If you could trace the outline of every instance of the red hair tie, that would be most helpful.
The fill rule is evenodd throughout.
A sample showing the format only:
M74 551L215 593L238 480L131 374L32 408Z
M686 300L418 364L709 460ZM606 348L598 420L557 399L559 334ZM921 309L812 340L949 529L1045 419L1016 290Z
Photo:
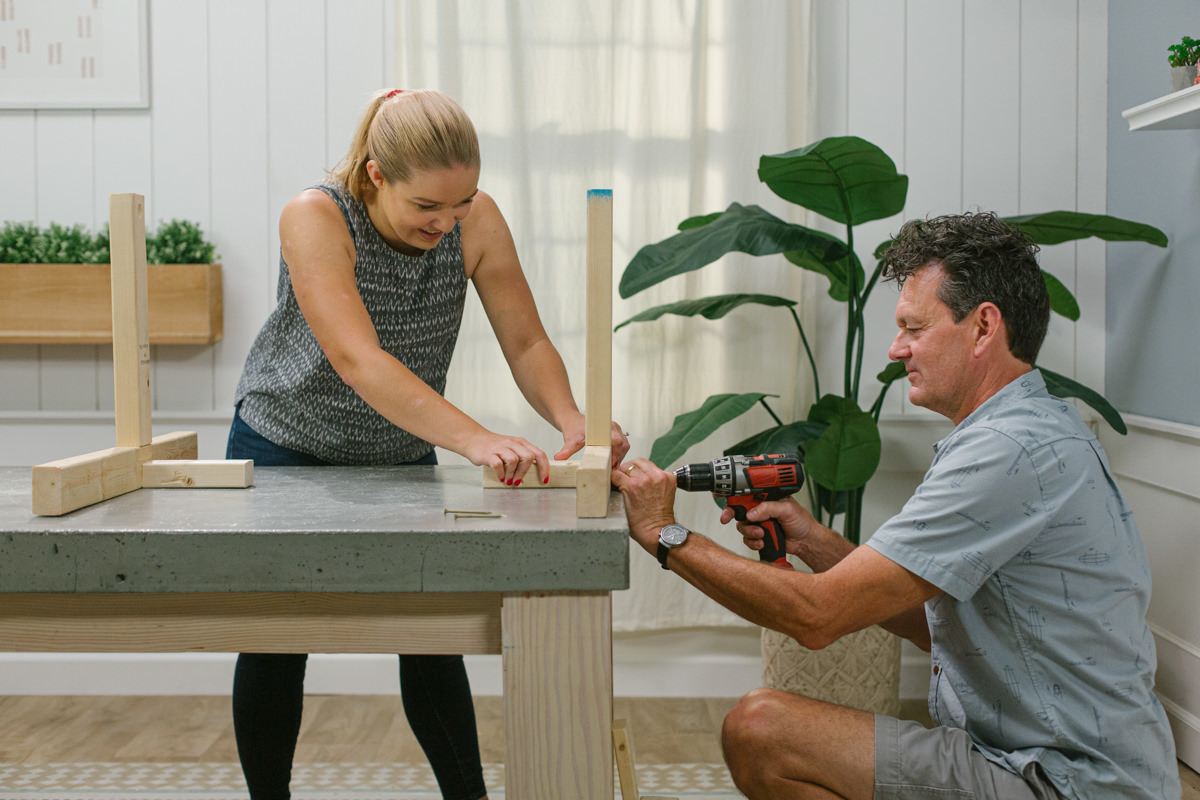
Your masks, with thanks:
M385 97L385 99L389 99L396 95L400 94L405 90L398 89L394 89L389 91Z

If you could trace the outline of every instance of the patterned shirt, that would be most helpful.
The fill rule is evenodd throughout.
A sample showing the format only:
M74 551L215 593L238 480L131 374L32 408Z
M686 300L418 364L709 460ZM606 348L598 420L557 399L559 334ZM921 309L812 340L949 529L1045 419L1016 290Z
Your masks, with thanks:
M1040 372L1033 369L990 398L936 445L934 462L917 491L900 512L873 535L867 545L943 591L925 605L932 641L929 707L934 723L966 729L984 756L1025 776L1037 766L1066 798L1179 798L1181 793L1173 739L1164 710L1153 692L1156 647L1145 619L1150 597L1150 573L1138 528L1112 476L1103 450L1071 404L1049 395Z
M386 419L359 397L333 369L297 305L289 272L281 253L276 306L253 343L234 397L242 418L254 430L276 444L311 454L332 463L350 465L393 464L418 460L434 448ZM370 221L365 205L352 197L343 185L327 183L314 186L331 197L340 208L356 249L356 283L382 347L438 393L443 392L464 309L466 284L460 225L444 235L436 247L420 256L402 255L387 244Z

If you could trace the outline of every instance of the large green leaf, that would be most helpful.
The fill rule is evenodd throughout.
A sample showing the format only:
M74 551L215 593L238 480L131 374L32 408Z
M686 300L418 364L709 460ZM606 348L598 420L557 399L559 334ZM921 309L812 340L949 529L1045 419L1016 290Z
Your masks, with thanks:
M907 374L907 370L905 364L900 361L892 361L876 375L877 380L887 386L897 380L904 378Z
M1038 244L1050 245L1087 238L1093 236L1108 241L1140 241L1164 247L1168 244L1167 236L1160 230L1152 226L1112 216L1060 210L1035 214L1005 217L1004 221L1019 228Z
M1044 269L1042 275L1049 294L1051 310L1063 316L1072 321L1077 321L1080 316L1080 309L1073 295L1064 284Z
M677 416L670 431L657 439L652 446L649 460L663 469L676 461L692 446L702 441L723 425L745 413L764 398L772 395L761 393L725 394L711 396L697 409Z
M793 453L800 454L806 443L819 438L827 428L828 424L803 420L784 425L777 425L753 435L729 447L724 451L723 455L755 455L762 454Z
M829 261L822 260L815 251L796 251L784 253L786 259L797 266L826 276L830 282L828 293L832 299L845 303L849 297L848 269L855 269L855 284L860 294L865 282L863 266L857 257L847 257Z
M875 472L880 460L881 442L878 426L872 416L863 411L850 399L826 394L810 410L808 421L826 423L829 428L806 448L805 466L813 480L833 491L848 491L864 486Z
M900 212L904 206L908 187L908 177L898 173L891 158L879 147L858 137L828 137L808 146L781 154L760 157L758 177L780 197L821 214L839 223L854 225L891 216Z
M1043 367L1039 367L1047 385L1047 389L1051 395L1061 398L1075 397L1081 400L1102 416L1114 430L1123 435L1127 434L1127 428L1119 412L1099 393L1067 377L1049 370Z
M833 236L784 221L755 205L744 206L733 202L725 212L710 222L681 232L662 241L642 247L625 269L619 284L620 297L627 298L670 277L699 269L731 252L742 252L757 256L777 254L792 251L814 250L822 260L832 261L844 257L848 251L846 245Z
M722 212L716 212L705 215L696 216L688 218L681 222L677 227L678 230L683 231L704 226L721 216Z
M647 309L617 325L614 331L632 323L655 320L665 315L693 316L700 315L711 320L721 318L736 308L746 304L756 304L775 307L796 305L795 301L778 296L761 294L728 294L692 300L684 300Z

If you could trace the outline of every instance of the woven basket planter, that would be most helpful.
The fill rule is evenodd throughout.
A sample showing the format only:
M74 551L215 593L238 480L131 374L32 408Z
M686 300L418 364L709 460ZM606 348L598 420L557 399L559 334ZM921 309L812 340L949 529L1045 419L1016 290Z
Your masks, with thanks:
M763 687L778 689L822 701L889 716L899 715L900 639L876 625L844 637L823 650L815 651L803 647L789 636L764 628L762 636Z

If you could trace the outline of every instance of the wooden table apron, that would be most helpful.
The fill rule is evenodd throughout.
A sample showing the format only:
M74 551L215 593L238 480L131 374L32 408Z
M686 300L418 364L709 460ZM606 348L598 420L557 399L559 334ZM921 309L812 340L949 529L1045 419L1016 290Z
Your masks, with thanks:
M30 510L30 472L24 468L0 468L0 652L205 652L502 653L506 744L506 796L515 800L613 798L611 591L629 587L628 531L618 494L612 494L606 518L576 519L574 491L566 490L482 490L478 467L449 467L255 468L256 485L249 489L142 489L60 517L34 517ZM457 519L446 510L493 511L499 519Z

